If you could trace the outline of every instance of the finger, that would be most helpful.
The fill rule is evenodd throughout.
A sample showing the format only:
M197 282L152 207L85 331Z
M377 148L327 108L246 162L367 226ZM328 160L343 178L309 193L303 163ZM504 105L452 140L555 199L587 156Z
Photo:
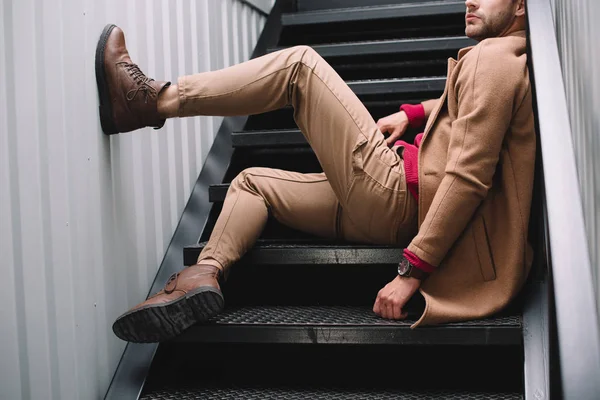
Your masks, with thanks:
M390 137L386 139L386 143L388 147L392 147L398 139L399 138L390 136Z
M383 318L387 318L387 305L386 300L382 295L380 298L380 313L379 315Z
M402 133L400 129L395 129L386 140L386 143L389 145L387 146L391 146L401 137Z
M375 301L373 309L373 312L378 315L381 315L381 304L379 296L378 296Z
M394 307L391 301L388 301L386 304L386 318L389 319L393 319L394 317Z
M403 320L407 318L408 316L408 312L401 312L400 318L397 319Z
M402 310L400 306L399 302L395 301L393 304L393 318L397 320L400 319L401 319L402 314Z

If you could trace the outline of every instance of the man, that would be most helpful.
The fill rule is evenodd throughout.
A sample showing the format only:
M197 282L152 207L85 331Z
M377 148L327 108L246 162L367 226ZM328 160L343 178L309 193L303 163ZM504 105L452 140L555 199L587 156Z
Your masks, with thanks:
M102 128L108 134L131 131L145 126L162 127L166 118L205 115L247 115L265 112L292 104L295 121L315 153L325 173L307 174L264 168L249 168L238 175L232 182L216 225L196 264L172 276L160 292L119 317L112 328L121 339L137 342L155 342L169 339L194 324L205 321L223 310L224 300L219 286L224 273L257 241L270 213L285 225L320 236L358 242L406 246L397 276L379 292L372 310L382 318L405 319L407 302L419 288L427 304L415 326L486 317L504 308L524 284L531 265L532 253L527 238L536 145L529 78L526 62L525 13L524 0L466 0L466 35L479 41L478 45L460 50L457 60L449 59L447 84L442 98L417 105L401 105L401 111L375 122L365 107L332 68L311 48L300 45L221 70L180 77L176 85L147 78L128 56L122 30L108 25L99 40L96 63ZM411 144L399 140L409 124L419 128L427 121L424 132Z

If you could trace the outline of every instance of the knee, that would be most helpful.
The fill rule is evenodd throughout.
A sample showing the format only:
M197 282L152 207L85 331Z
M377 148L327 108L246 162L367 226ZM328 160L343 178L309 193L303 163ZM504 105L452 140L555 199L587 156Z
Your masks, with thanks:
M262 168L258 167L252 167L242 170L232 181L230 186L245 187L252 187L251 181L253 176L259 175Z
M292 52L299 54L300 60L304 62L305 64L312 65L314 61L320 60L321 56L311 47L306 45L298 45L291 48Z

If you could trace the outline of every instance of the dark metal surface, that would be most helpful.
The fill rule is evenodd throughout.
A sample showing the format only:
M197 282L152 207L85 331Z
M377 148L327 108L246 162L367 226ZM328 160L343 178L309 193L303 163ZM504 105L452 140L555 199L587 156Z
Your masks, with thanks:
M213 203L216 202L223 202L225 199L227 192L229 188L230 184L226 183L227 184L214 184L209 186L208 191L209 198L209 202Z
M384 389L364 388L356 389L328 387L292 386L281 386L237 385L229 383L219 384L209 384L202 386L184 388L178 387L163 387L144 394L140 399L145 400L173 400L204 399L227 400L259 400L268 399L295 400L318 399L341 400L439 400L510 400L522 399L522 395L518 393L505 393L478 391L471 392L467 391L440 390L406 391L395 389Z
M252 247L240 262L263 265L366 265L397 264L400 260L403 248L388 246L342 243L329 244L319 243L276 243L259 241ZM205 245L204 241L196 246L189 246L185 247L186 256L184 262L193 261L190 265L194 264Z
M155 293L161 289L168 277L182 268L183 264L183 248L190 243L196 242L203 229L212 206L208 200L207 189L210 183L222 180L233 152L231 144L231 132L242 129L248 117L244 116L224 118L209 152L205 164L208 168L203 168L194 186L161 264L150 289L148 295ZM137 399L142 389L151 363L157 348L158 344L136 344L128 343L105 396L105 400ZM275 44L281 30L280 18L281 14L280 3L276 2L266 22L252 55L254 57L265 54L267 48Z
M227 308L222 314L205 324L192 327L176 338L174 342L235 343L262 343L279 344L286 343L301 344L372 344L399 345L521 345L521 320L519 316L508 316L414 329L409 328L414 320L395 321L383 319L375 315L370 307L324 306L248 306Z
M297 6L297 11L308 11L355 7L361 7L397 4L412 3L418 3L423 1L421 0L296 0ZM439 1L454 2L457 0L436 0Z
M398 4L367 7L359 7L340 9L312 11L293 13L287 13L282 15L282 23L284 27L302 25L324 24L350 21L381 20L400 18L406 18L433 15L441 15L464 14L466 9L463 1L454 1L452 2L425 2L418 4Z
M346 82L357 96L366 95L381 95L397 93L414 93L418 92L423 94L427 92L441 95L445 87L446 77L430 77L426 78L389 79L377 80L353 81Z
M368 55L410 53L447 50L456 50L473 45L477 43L470 38L464 37L425 38L398 40L388 40L331 44L323 45L315 45L311 47L324 58L331 57L360 56ZM268 50L272 52L280 50L286 47L277 47Z
M308 144L304 136L300 130L296 129L288 129L286 130L275 130L253 131L242 131L232 133L232 144L234 148L251 147L255 147L259 148L264 147L295 146L307 146Z
M173 355L169 364L162 358L141 399L193 398L236 399L254 398L289 399L303 398L359 399L520 399L520 351L523 338L521 317L508 310L495 318L414 329L409 328L419 315L413 311L405 321L391 321L377 317L372 310L372 299L381 286L378 280L389 281L384 268L396 263L402 249L385 246L370 246L310 241L278 242L260 240L242 259L247 265L231 274L223 289L226 299L226 308L222 314L205 324L194 326L172 341L160 345L159 352ZM442 93L446 77L356 81L352 79L442 75L423 68L414 76L406 65L401 73L388 76L364 73L381 61L369 56L379 54L382 60L396 52L423 53L414 57L427 58L423 52L436 51L437 57L446 60L443 51L459 45L466 38L448 37L438 41L414 40L315 46L321 53L344 62L333 66L338 70L349 69L354 75L343 76L353 91L367 104L379 102L374 114L387 112L389 102L395 111L400 102L418 95L429 99ZM426 36L459 36L464 26L455 32L450 22L463 24L464 2L447 1L443 2L376 7L284 15L283 19L290 27L288 34L293 36L303 31L323 37L321 44L336 38L334 34L323 35L324 23L356 21L350 30L340 33L343 41L380 39L378 29L396 18L406 22L403 31L388 37L419 37L424 30L430 31ZM283 155L282 146L307 147L303 136L297 129L269 131L263 129L295 127L290 112L281 112L291 125L270 125L263 120L254 128L262 131L236 133L231 136L234 147L247 147L219 160L230 164L226 176L215 177L211 182L227 182L241 169L272 160L272 149L258 150L260 146L278 147L276 151ZM352 388L335 386L327 372L319 374L323 381L318 382L300 367L300 357L281 355L283 346L300 346L303 353L316 352L305 359L323 365L331 350L340 349L351 361L345 363L355 376L346 383L358 385ZM422 359L423 365L414 372L419 375L425 368L432 378L422 388L450 388L446 390L388 387L387 383L396 381L397 369L387 368L395 377L381 380L382 373L373 370L372 365L381 365L381 358L390 358L392 349L402 350L390 362L396 367L418 364L397 361L409 354L409 360ZM195 224L203 233L187 244L204 240L211 231L214 215L221 205L215 203L210 217L183 218L182 224ZM510 358L511 371L506 372L502 383L492 371L503 357L487 357L495 348L498 353L515 353L517 357ZM492 377L488 379L456 366L466 357L466 347L476 354L484 354L479 362L465 361L481 374ZM184 265L193 265L203 247L202 243L184 248ZM211 202L223 200L229 184L211 185L207 196ZM365 362L347 355L355 348L362 348L377 361ZM274 369L294 376L299 386L272 377ZM370 24L373 36L356 39L347 33L355 29L360 36L366 23ZM221 369L206 354L208 348L223 358L225 368ZM354 51L364 57L347 64L342 57ZM254 357L237 352L241 345L255 350ZM187 384L177 378L187 369L193 378ZM237 367L245 381L235 380L230 372ZM279 265L295 265L287 277ZM454 375L468 375L468 382L454 379ZM344 269L344 285L339 285L339 272ZM198 372L203 369L212 374L210 380ZM374 0L360 4L376 5L384 0ZM205 198L192 200L210 207ZM275 360L266 357L276 352L280 358ZM399 68L400 64L388 63L391 69ZM179 347L182 353L171 353L174 347ZM408 60L420 66L423 60ZM437 30L435 25L440 21L444 27ZM356 5L357 0L347 0L349 5ZM335 293L334 283L343 293ZM303 44L304 36L295 36ZM292 42L280 39L280 45ZM352 303L342 296L352 296ZM492 387L506 392L493 392ZM191 362L184 362L187 353ZM331 4L334 0L319 0ZM429 357L423 355L431 348ZM331 29L342 25L332 24Z
M532 66L538 129L541 141L550 245L550 267L553 276L562 390L562 399L597 399L600 392L600 342L599 323L592 278L592 267L590 263L575 162L569 117L556 38L554 34L553 14L549 0L531 0L526 2L529 27Z

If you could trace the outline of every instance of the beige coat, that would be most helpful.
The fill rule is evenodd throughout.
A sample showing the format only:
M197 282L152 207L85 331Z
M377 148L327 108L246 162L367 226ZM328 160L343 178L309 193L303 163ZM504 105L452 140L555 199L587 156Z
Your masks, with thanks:
M486 317L504 308L523 286L531 266L532 249L527 240L536 149L536 139L532 109L532 96L527 65L525 31L519 31L504 37L483 40L475 46L460 50L457 60L449 59L446 88L437 106L429 117L419 152L419 231L408 248L422 259L439 268L420 286L427 304L422 316L412 327Z

